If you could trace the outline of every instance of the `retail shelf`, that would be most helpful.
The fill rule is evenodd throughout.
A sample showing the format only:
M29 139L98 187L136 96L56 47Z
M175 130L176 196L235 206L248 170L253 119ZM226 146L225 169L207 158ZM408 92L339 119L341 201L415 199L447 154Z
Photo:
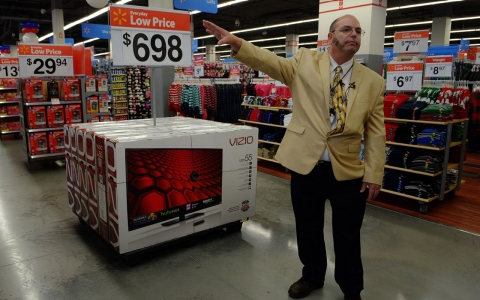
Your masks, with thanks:
M467 119L456 119L449 121L436 121L416 120L403 119L393 118L384 118L385 123L386 122L403 123L419 123L424 124L443 125L447 125L449 122L454 123L458 123L463 122L469 120Z
M274 124L266 123L252 121L240 119L238 120L241 122L255 124L268 126L275 127L283 128L287 128L286 126Z
M3 90L17 90L17 87L0 87L0 91Z
M0 115L0 118L9 118L16 117L20 117L20 114L16 114L18 115Z
M111 83L124 83L127 81L123 80L117 81L119 80L115 81L111 81Z
M456 169L457 169L459 164L457 163L449 163L447 167L447 170Z
M260 105L244 104L242 102L242 106L252 107L257 108L264 110L293 110L293 108L285 107L280 107L264 106Z
M387 141L386 144L391 145L401 146L415 148L431 150L440 151L442 151L446 148L444 147L440 148L436 147L425 146L419 145L415 145L403 143L399 143Z
M442 171L441 171L434 173L430 173L418 171L410 169L402 168L393 166L385 165L384 167L387 169L389 169L401 171L411 173L418 174L426 176L434 177L442 174Z
M87 96L101 94L107 94L110 92L108 91L97 91L95 92L85 92L85 95L83 96Z
M26 129L26 132L29 133L39 132L52 131L57 131L65 129L62 127L57 127L55 128L42 128L30 129Z
M276 145L280 145L280 143L276 142L268 141L259 139L258 142L261 143L266 143Z
M20 102L18 101L2 101L4 102L0 102L0 105L5 104L17 104Z
M87 117L104 116L109 116L112 114L109 112L102 112L102 113L86 114Z
M63 158L65 157L65 152L61 152L63 153L54 153L44 154L34 155L30 155L30 159L33 161L34 160L41 160L46 158L50 159L54 157Z
M424 202L427 203L431 202L436 199L441 195L437 195L433 197L429 198L422 198L413 196L403 193L396 192L391 190L383 189L381 189L381 191L387 193L395 195L412 199L416 200L420 202ZM456 184L451 184L448 189L446 189L444 193L446 194L456 189Z
M9 134L21 133L21 131L19 130L17 131L12 131L0 132L0 134L4 135Z
M31 102L25 103L25 106L37 106L54 105L59 105L76 104L80 104L83 102L79 101L59 101L58 103L48 102Z
M114 116L127 116L128 114L129 113L125 113L119 114L113 113Z
M125 103L129 101L126 100L113 100L114 103Z
M257 156L258 159L272 162L276 163L280 163L274 159L265 158L260 156Z
M126 89L126 87L122 87L118 88L110 88L113 90L119 90Z

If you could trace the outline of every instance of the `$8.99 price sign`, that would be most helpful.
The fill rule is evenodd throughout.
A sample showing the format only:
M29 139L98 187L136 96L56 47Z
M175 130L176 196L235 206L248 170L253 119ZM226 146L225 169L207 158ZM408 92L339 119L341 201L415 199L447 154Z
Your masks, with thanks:
M73 76L73 49L71 45L35 44L18 44L18 52L21 77L44 77L67 76Z
M113 65L138 65L151 66L174 65L192 65L191 52L190 17L188 13L175 11L144 8L139 8L111 5L110 11L112 51Z
M0 58L0 78L19 78L20 73L19 72L19 62L18 58Z
M423 62L409 62L407 63L389 63L387 67L387 77L386 90L391 91L415 91L420 90L422 85L423 71Z

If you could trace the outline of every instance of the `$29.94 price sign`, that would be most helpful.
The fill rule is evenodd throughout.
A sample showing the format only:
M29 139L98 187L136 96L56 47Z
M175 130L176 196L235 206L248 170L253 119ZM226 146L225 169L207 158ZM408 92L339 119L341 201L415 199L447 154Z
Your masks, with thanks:
M388 64L387 69L387 77L386 90L391 91L416 91L421 89L423 76L423 62L415 62L397 63L393 62Z
M0 78L19 78L20 74L19 73L19 62L18 58L0 58Z
M113 65L135 65L154 66L177 65L192 65L191 52L190 15L185 12L144 8L138 8L131 6L118 6L112 5L110 8L111 36Z
M427 57L426 56L425 77L445 77L449 78L452 77L453 56L431 56Z
M20 71L21 77L44 77L67 76L73 76L73 49L71 45L37 44L18 44L18 52Z

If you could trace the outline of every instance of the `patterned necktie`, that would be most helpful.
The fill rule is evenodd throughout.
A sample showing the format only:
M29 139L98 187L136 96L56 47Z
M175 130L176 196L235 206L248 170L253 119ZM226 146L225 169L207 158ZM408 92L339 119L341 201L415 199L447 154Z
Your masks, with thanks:
M333 108L335 110L336 120L336 128L330 132L330 135L339 133L343 132L344 127L345 123L346 111L346 94L344 84L340 83L341 77L340 79L340 74L342 70L341 66L337 66L335 69L335 73L333 81L333 88L331 92L331 96L332 100Z

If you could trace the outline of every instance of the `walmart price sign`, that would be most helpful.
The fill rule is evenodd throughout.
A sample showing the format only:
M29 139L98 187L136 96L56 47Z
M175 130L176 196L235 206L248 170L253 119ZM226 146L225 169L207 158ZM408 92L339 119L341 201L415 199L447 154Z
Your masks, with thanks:
M416 91L421 89L423 76L423 62L407 62L405 63L401 62L397 63L393 62L388 64L387 69L387 77L386 90L391 91Z
M192 50L190 28L190 15L186 12L161 9L155 9L131 6L120 6L112 5L110 8L110 16L112 51L113 65L134 65L155 66L178 65L192 65L191 52Z
M413 53L428 52L428 39L430 34L429 30L421 30L419 31L396 32L394 36L394 42L393 53Z
M426 58L425 77L445 77L449 78L452 77L453 56L431 56Z
M328 52L330 48L330 42L329 44L328 40L318 40L317 43L317 52Z
M18 52L20 72L20 77L45 77L68 76L74 76L73 67L73 49L72 45L48 44L28 44L18 43Z
M17 58L0 58L0 78L19 78L19 59Z

